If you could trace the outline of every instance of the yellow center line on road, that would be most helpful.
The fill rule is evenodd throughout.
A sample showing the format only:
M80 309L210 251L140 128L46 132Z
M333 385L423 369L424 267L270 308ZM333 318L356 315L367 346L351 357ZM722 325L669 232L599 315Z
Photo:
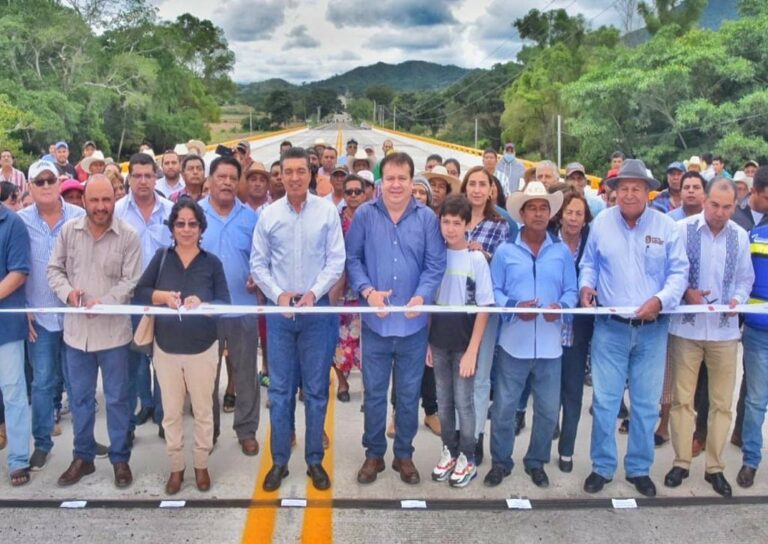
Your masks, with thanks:
M332 378L325 422L325 431L330 439L330 446L325 452L323 465L331 479L332 485L330 489L325 491L320 491L314 488L310 479L308 479L306 490L306 497L310 502L325 501L330 505L333 498L334 454L335 436L334 438L335 388L335 380ZM316 507L305 509L301 538L301 542L305 544L312 544L331 543L333 539L333 508L329 507Z
M271 466L271 430L268 424L265 432L266 438L261 449L261 462L252 497L253 502L264 504L269 501L276 501L269 506L249 507L242 539L242 544L267 544L272 542L278 510L277 502L279 491L269 492L263 490L262 484Z

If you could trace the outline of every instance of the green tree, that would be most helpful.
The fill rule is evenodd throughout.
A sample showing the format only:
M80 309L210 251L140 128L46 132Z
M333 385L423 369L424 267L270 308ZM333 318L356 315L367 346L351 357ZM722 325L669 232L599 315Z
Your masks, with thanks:
M348 101L346 110L349 115L357 122L373 120L373 102L367 98L354 98Z
M768 0L739 0L738 7L739 5L739 12L742 17L757 17L765 15L768 11Z
M326 88L316 88L312 87L306 97L306 106L309 114L313 115L319 106L321 109L321 116L324 117L331 113L338 113L342 111L342 105L338 98L336 91Z
M396 94L392 88L386 85L372 85L367 88L365 92L365 97L371 101L375 101L379 105L387 106L391 104Z
M639 2L638 7L638 12L643 18L647 29L650 34L656 34L663 27L669 25L677 25L681 34L692 28L699 20L709 0L654 0L652 5L646 2Z
M265 109L273 124L282 125L289 121L293 114L293 106L290 93L285 90L276 89L270 92L265 103Z

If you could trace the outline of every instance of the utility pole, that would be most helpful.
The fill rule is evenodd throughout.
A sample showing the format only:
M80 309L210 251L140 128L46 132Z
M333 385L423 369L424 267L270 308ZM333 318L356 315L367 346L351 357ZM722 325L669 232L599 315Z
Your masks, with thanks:
M396 105L394 106L393 115L393 130L396 130L396 120L397 112Z
M373 104L373 110L372 123L376 124L376 102L374 99Z
M253 127L252 110L250 110L249 113L249 134L252 135L253 133Z
M320 125L321 119L321 106L318 105L317 110L317 119L318 125Z
M558 171L561 167L561 160L562 144L561 140L562 136L561 125L562 120L561 115L557 114L557 163Z
M474 136L474 146L477 150L478 146L478 119L479 118L475 117Z

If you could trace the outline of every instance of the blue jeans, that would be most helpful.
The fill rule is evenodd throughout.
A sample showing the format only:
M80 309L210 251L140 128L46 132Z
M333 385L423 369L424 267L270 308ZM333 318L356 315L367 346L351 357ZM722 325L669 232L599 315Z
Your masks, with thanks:
M94 438L95 410L95 399L98 371L101 370L107 417L107 428L110 441L109 454L111 463L128 462L130 458L130 451L128 437L131 415L129 393L129 349L128 345L100 351L85 352L67 345L66 350L68 379L70 386L70 406L73 426L74 442L73 456L88 462L93 462L96 451L96 442Z
M593 332L594 317L590 316L578 316L574 317L574 337L572 346L563 347L561 379L561 393L562 421L558 447L559 456L571 457L574 452L576 436L581 413L586 365L590 342Z
M413 334L403 337L382 337L363 324L362 329L362 355L364 363L363 377L364 389L364 432L362 442L365 449L367 458L383 458L387 450L386 429L387 403L387 392L391 374L394 373L394 384L397 391L395 403L395 421L396 433L393 449L396 458L411 459L414 450L412 443L418 428L418 409L427 348L428 329L425 327Z
M32 416L32 434L34 438L35 448L49 453L53 447L52 435L54 424L55 399L59 385L64 348L62 331L49 331L36 323L37 341L27 343L29 358L33 368L33 378L31 392Z
M30 454L29 439L31 431L31 419L30 408L28 403L25 371L24 340L17 340L0 345L0 388L2 392L5 411L6 432L8 440L7 464L9 473L29 467L29 458Z
M757 469L760 465L763 442L762 429L768 403L768 332L745 325L742 338L745 379L747 387L742 435L743 444L742 448L744 465Z
M624 465L626 477L648 476L654 460L654 433L658 417L658 406L662 391L667 345L669 317L662 315L653 323L634 327L605 316L596 316L591 351L593 390L593 422L591 438L592 470L604 478L612 479L617 468L616 429L616 418L627 381L631 406L631 422Z
M132 431L135 427L137 406L140 400L141 408L154 408L152 420L160 426L163 416L161 393L157 379L151 369L149 357L134 350L129 350L129 381L131 418L130 427ZM132 327L135 331L142 316L134 315L132 319Z
M502 349L499 352L496 368L496 380L494 386L494 399L491 416L491 455L493 465L500 465L510 471L514 466L512 455L514 447L516 422L515 415L521 395L526 383L530 377L534 413L530 443L523 461L525 468L539 468L550 461L552 436L557 420L559 410L560 390L561 359L516 359Z
M295 319L284 317L280 314L267 315L267 344L270 376L269 395L270 400L271 448L273 463L279 465L287 465L291 454L291 434L293 430L292 413L295 409L295 395L298 382L303 384L306 428L305 435L305 459L308 465L320 464L324 458L323 439L324 425L329 395L331 359L328 355L330 321L334 317L322 314L313 314L294 315ZM327 297L317 302L327 304Z
M443 444L450 450L452 457L457 458L459 453L463 453L469 462L474 463L475 439L474 376L464 378L459 375L459 365L463 352L453 351L431 346L438 404L441 408L439 415L441 426L441 437ZM456 414L458 414L459 430L459 437L456 433Z
M474 377L475 439L477 439L484 429L490 402L491 374L495 355L499 325L499 314L489 314L488 322L482 338L477 358L476 371ZM438 406L439 404L439 390L438 393Z

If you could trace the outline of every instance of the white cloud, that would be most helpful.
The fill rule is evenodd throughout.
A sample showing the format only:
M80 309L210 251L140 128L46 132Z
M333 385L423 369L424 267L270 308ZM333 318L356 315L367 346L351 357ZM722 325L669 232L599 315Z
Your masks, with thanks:
M296 48L315 48L320 46L320 42L315 38L307 34L307 26L302 24L293 28L287 35L289 39L288 39L281 49L288 50Z
M326 15L327 20L338 27L347 26L378 26L385 22L400 27L413 27L430 26L444 24L453 24L457 22L452 12L452 8L460 4L463 0L380 0L370 3L357 0L329 0Z

